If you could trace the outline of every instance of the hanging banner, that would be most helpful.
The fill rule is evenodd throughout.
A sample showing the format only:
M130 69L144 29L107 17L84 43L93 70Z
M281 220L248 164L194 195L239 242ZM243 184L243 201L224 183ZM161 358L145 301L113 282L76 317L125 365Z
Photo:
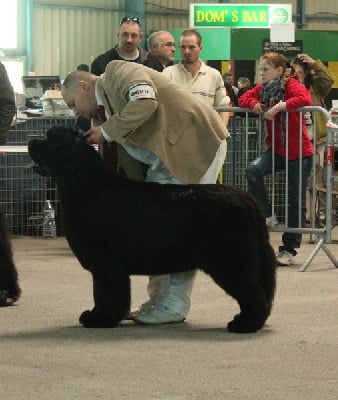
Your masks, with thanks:
M202 27L223 27L246 28L269 28L271 24L275 23L282 24L292 22L292 4L233 4L223 3L221 4L190 4L190 13L189 17L190 26L197 28Z

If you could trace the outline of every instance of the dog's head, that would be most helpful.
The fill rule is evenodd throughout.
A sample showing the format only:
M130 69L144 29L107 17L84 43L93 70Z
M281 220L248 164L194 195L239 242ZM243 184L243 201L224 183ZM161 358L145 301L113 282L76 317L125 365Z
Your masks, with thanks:
M62 126L57 126L47 130L46 139L33 139L28 142L28 150L33 162L33 168L35 172L43 176L51 176L56 178L65 177L71 173L73 177L78 175L80 168L82 172L86 170L86 164L88 168L91 159L102 160L94 148L86 142L85 138L75 130Z

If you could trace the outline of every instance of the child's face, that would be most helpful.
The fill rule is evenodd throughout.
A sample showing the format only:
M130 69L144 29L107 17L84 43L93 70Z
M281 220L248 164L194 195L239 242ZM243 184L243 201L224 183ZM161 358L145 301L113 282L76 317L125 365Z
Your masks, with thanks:
M264 83L277 78L281 76L282 72L282 68L280 67L275 67L268 63L268 60L264 59L262 59L260 63L259 70L261 79L263 83Z

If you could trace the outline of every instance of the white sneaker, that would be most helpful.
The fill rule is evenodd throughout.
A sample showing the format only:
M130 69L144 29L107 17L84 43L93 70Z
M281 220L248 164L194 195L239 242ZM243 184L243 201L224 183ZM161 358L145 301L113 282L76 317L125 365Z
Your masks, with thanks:
M269 226L276 226L278 225L278 221L276 216L275 215L273 216L266 217L266 225Z
M156 325L160 324L177 323L183 322L186 318L174 312L170 311L167 307L160 305L155 305L146 311L142 313L134 314L133 316L133 320L141 324Z
M135 315L137 315L146 312L156 304L150 299L149 300L140 305L139 307L135 309L130 312L131 319L133 319Z
M283 250L276 254L277 264L281 266L290 266L294 264L295 262L294 256L286 250Z

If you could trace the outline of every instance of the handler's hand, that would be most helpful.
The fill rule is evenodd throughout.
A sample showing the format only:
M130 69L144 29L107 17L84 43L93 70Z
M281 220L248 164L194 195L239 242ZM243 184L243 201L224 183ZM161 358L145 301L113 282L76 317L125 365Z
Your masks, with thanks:
M105 142L105 140L102 134L100 127L91 127L85 134L87 142L90 144L101 144Z

